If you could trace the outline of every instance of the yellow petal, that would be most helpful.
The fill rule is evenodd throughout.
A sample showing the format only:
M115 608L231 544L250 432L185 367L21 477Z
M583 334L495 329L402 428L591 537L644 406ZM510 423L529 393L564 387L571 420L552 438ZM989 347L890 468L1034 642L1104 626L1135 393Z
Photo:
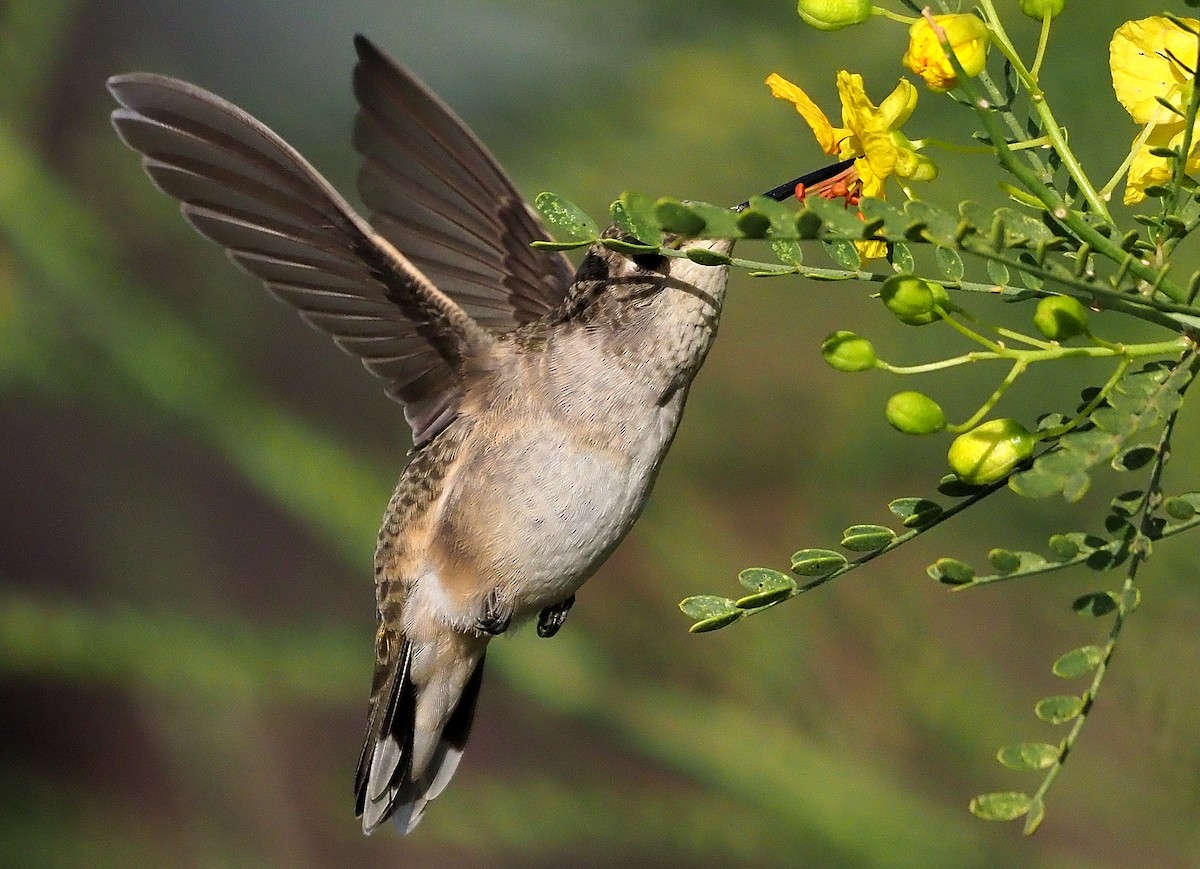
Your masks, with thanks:
M843 107L843 122L856 138L859 151L869 164L871 174L880 177L880 188L885 179L894 173L898 157L896 146L891 137L886 117L866 96L862 76L844 71L839 71L837 79L838 88Z
M1195 68L1197 60L1196 37L1182 30L1163 17L1156 16L1124 23L1115 33L1110 45L1110 68L1117 99L1138 124L1168 120L1173 115L1155 100L1161 96L1181 111L1186 104L1191 77L1186 67ZM1183 19L1190 27L1200 26L1196 19Z
M929 22L922 17L909 28L910 42L902 61L905 66L921 77L933 91L946 91L958 85L956 73L938 38ZM969 77L977 75L986 67L986 57L990 36L985 23L977 16L967 13L933 16L933 22L944 30L946 37L960 64Z
M1150 153L1150 149L1156 147L1167 147L1175 135L1182 132L1185 125L1181 123L1160 125L1154 128L1131 162L1127 175L1126 188L1123 199L1125 204L1137 204L1146 198L1145 187L1169 182L1172 176L1172 165L1167 159Z
M773 72L765 81L774 96L792 103L798 112L809 125L823 151L828 154L835 154L838 150L837 137L829 119L799 87Z
M887 129L892 130L897 130L908 120L915 108L918 96L918 92L915 86L906 79L901 78L897 86L890 95L883 100L879 107L880 112L884 119Z

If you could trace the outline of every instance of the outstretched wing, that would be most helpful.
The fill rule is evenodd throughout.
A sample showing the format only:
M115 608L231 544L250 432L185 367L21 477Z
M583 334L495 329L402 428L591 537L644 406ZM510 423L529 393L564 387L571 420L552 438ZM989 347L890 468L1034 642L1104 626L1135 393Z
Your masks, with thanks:
M563 254L534 250L529 243L548 237L501 167L464 123L416 78L361 35L354 38L359 60L354 72L354 90L361 107L355 125L355 146L366 159L359 177L359 192L369 210L372 225L478 322L496 331L507 331L542 316L560 305L572 280L573 268Z
M124 142L142 154L145 170L160 189L180 201L183 214L200 233L224 246L235 263L263 280L271 292L296 307L304 318L333 337L340 346L362 359L368 369L388 382L387 392L403 403L418 446L432 438L456 413L467 361L482 363L492 345L493 336L350 208L344 199L295 150L258 121L226 101L191 84L158 75L132 74L112 77L107 84L120 105L111 120Z

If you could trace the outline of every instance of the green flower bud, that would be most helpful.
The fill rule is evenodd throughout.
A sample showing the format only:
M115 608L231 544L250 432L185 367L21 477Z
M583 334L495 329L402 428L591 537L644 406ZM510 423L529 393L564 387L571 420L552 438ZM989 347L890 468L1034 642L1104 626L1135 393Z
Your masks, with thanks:
M950 468L962 482L972 485L987 485L1004 477L1018 464L1032 454L1036 440L1021 424L1011 419L1004 418L988 421L959 436L952 442L947 457Z
M885 408L885 415L890 425L900 432L916 435L932 434L943 429L946 423L944 412L933 399L919 392L913 391L903 391L890 397Z
M951 305L948 294L942 286L921 279L911 275L894 275L886 280L881 289L880 295L886 306L902 322L911 325L924 325L939 319L936 308L950 309Z
M863 371L875 367L877 357L873 346L869 341L850 331L840 330L830 334L821 344L821 354L825 361L832 367L840 371L849 372Z
M1063 341L1084 333L1087 329L1088 314L1083 304L1073 297L1065 296L1050 296L1039 300L1033 319L1035 326L1048 340Z
M1065 0L1019 0L1019 5L1023 14L1041 21L1047 11L1052 19L1062 12L1065 5Z
M865 22L871 16L872 4L869 0L798 0L798 14L805 23L819 30L830 31Z

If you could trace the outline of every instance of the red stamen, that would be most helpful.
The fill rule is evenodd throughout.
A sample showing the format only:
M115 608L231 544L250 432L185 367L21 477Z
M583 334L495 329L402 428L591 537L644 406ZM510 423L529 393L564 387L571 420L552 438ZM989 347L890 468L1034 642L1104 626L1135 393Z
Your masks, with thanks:
M803 201L806 195L806 186L802 183L798 183L795 188L795 196L797 200Z

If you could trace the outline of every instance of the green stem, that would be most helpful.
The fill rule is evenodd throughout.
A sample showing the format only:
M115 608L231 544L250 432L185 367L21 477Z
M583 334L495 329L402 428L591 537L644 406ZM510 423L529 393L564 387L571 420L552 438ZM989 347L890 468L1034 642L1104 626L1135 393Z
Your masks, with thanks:
M1024 65L1012 44L991 0L979 0L980 7L983 11L997 47L1011 64L1029 93L1031 105L1041 120L1046 133L1062 160L1063 166L1074 180L1094 212L1101 216L1109 223L1113 222L1106 204L1095 189L1067 142L1062 128L1055 118L1035 77ZM949 55L953 50L946 43L943 47ZM958 69L957 57L951 60ZM1000 141L994 141L994 145L1000 146Z
M1125 357L1119 363L1106 383L1080 411L1073 419L1059 426L1037 433L1036 437L1040 440L1054 440L1069 432L1087 420L1106 398L1119 381L1133 361L1133 357Z
M1034 62L1029 74L1035 81L1039 79L1040 69L1044 58L1049 36L1052 18L1051 12L1048 9L1043 15L1040 34Z
M959 433L967 431L975 427L994 407L1003 395L1024 372L1030 363L1019 360L1013 364L1006 376L993 392L969 419L960 424L946 426L947 431L953 433Z

